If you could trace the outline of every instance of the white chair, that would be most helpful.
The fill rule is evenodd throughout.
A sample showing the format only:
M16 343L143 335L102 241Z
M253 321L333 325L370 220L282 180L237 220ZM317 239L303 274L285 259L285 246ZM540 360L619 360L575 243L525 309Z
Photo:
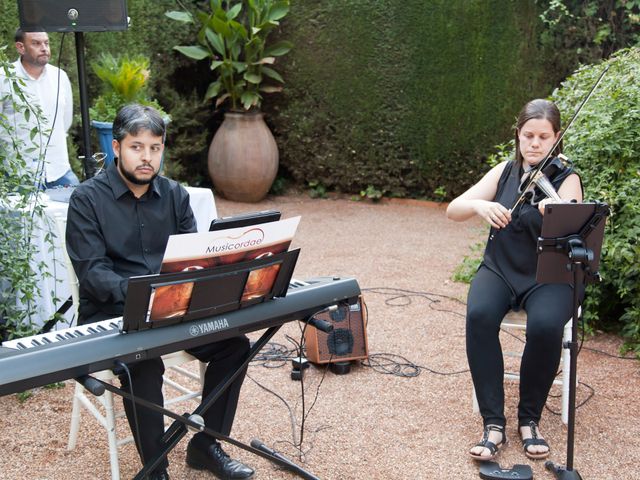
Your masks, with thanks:
M570 357L568 349L563 348L560 362L562 368L561 379L555 379L553 383L562 386L561 403L561 414L562 422L568 424L569 400L569 390L570 382L569 378L570 370ZM526 330L526 312L512 312L506 315L501 324L501 329L505 331L513 330L518 331ZM563 347L565 343L571 341L572 331L572 318L565 325L563 333ZM513 373L505 372L504 376L505 380L519 381L520 377L518 373ZM506 356L522 358L523 351L506 351L502 353ZM479 406L477 400L475 389L473 388L472 400L474 413L479 412Z
M125 416L124 411L116 412L113 399L113 394L107 390L100 398L86 392L82 384L76 383L74 393L69 436L67 449L72 450L76 447L80 424L82 407L93 415L106 431L108 441L112 480L120 480L120 475L118 453L118 447L133 441L132 435L126 438L117 439L116 424L117 419ZM163 385L181 395L170 397L165 402L165 407L183 401L192 399L200 401L206 367L205 363L199 362L199 376L186 368L185 364L198 360L183 350L166 355L162 357L166 370L170 370L188 379L199 381L199 387L197 391L188 388L165 375ZM66 249L65 239L66 225L66 217L56 213L55 218L57 231L64 256L74 309L73 321L76 322L79 302L79 283ZM93 374L97 378L106 382L112 382L116 377L109 369Z
M79 283L72 264L67 252L65 240L66 226L66 217L57 211L55 215L55 220L57 232L56 233L59 238L61 249L63 253L65 265L67 273L67 279L72 299L72 312L73 314L71 324L75 324L77 322L77 318L79 302Z
M118 439L116 429L116 420L125 416L124 410L115 411L113 395L108 389L101 397L96 397L86 391L81 384L76 383L74 393L69 436L67 450L73 450L76 446L80 423L82 407L94 416L106 431L108 441L112 480L120 480L118 452L118 447L133 441L132 436ZM204 382L205 363L199 363L200 371L198 375L185 368L184 364L197 360L183 350L166 355L162 357L165 367L186 377L199 382L200 389L195 391L188 388L171 379L165 374L164 385L182 394L165 400L165 408L175 403L191 399L200 401L202 386ZM93 375L103 381L111 383L116 377L110 370L104 370Z

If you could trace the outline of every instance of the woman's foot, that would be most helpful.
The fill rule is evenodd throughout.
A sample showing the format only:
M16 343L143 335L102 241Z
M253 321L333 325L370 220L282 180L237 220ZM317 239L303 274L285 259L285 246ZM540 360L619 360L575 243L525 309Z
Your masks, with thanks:
M504 426L494 425L487 425L484 429L483 436L480 442L473 447L469 452L469 454L474 460L485 461L492 460L498 453L500 446L506 443L507 440Z
M550 453L550 447L539 431L539 427L534 421L530 421L527 425L520 426L520 435L521 435L524 452L527 457L531 459L543 459L548 457Z

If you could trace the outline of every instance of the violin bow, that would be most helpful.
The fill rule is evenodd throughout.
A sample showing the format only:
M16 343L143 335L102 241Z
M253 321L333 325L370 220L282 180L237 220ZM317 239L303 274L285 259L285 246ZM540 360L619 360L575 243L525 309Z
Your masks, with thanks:
M546 165L552 154L560 143L565 135L576 119L584 106L590 98L598 86L609 69L611 65L607 65L599 76L595 83L580 104L567 125L544 158L536 167L529 172L528 181L520 196L509 212L513 212L515 210L525 197L526 193L535 181L537 175Z

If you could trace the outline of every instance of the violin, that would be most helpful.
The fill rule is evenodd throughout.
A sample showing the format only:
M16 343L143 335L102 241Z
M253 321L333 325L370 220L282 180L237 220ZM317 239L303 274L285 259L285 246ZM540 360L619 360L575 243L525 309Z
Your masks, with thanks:
M563 154L559 154L558 156L550 158L544 167L539 170L535 169L530 170L524 177L519 187L519 193L521 194L522 200L517 201L516 206L523 200L527 201L535 206L541 201L548 198L558 202L562 202L561 198L556 191L552 184L554 180L565 178L573 172L573 166L571 161Z

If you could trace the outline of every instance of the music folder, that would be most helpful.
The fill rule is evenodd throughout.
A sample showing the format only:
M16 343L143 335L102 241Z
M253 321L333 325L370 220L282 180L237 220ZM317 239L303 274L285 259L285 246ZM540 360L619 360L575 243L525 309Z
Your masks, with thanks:
M142 330L220 314L266 301L278 296L285 296L300 250L287 251L301 217L294 217L289 219L259 224L252 224L224 230L171 236L168 242L160 274L134 277L130 278L123 316L123 331Z
M541 283L562 283L569 284L573 283L573 273L568 266L571 261L568 256L567 243L572 237L579 238L584 242L584 247L593 251L593 257L589 263L589 271L598 273L602 243L608 208L607 204L596 202L588 203L562 203L546 205L541 234L538 240L538 252L536 282Z

